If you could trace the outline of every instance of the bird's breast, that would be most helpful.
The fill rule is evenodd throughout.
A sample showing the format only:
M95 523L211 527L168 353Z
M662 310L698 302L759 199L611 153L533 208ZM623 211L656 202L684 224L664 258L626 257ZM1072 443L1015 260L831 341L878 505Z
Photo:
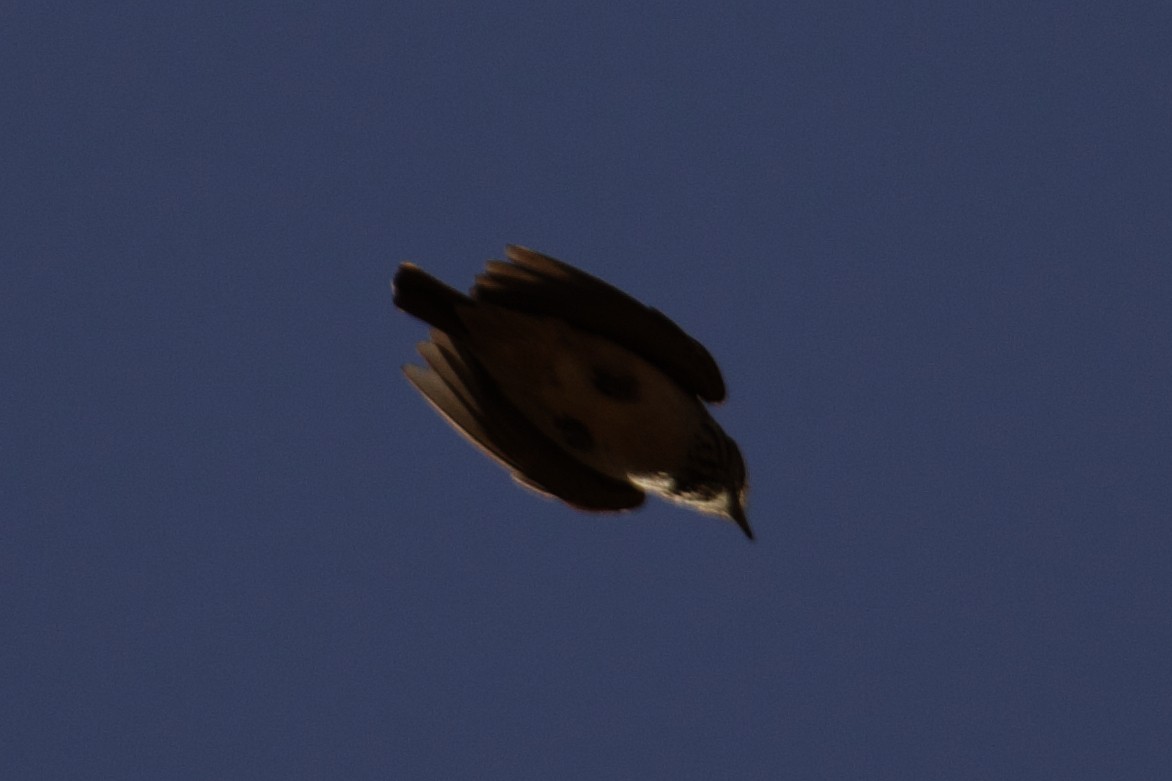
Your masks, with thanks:
M547 436L584 464L618 479L629 479L632 475L673 474L687 458L689 444L707 416L699 401L646 360L611 341L573 327L558 318L525 314L481 303L463 313L473 353L507 398Z

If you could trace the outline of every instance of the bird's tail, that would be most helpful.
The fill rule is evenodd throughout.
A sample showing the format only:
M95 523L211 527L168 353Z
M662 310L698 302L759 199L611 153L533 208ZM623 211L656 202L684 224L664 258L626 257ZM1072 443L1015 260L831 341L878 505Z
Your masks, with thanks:
M471 304L471 299L410 263L402 263L392 281L394 302L400 309L441 331L457 336L463 334L465 327L457 313L457 307Z

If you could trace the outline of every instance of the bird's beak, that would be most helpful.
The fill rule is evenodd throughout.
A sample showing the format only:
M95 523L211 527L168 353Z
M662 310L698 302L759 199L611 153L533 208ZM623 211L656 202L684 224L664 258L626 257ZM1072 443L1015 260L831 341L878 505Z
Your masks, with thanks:
M746 514L740 498L738 494L734 492L731 495L728 515L741 529L750 540L754 540L754 535L748 522Z

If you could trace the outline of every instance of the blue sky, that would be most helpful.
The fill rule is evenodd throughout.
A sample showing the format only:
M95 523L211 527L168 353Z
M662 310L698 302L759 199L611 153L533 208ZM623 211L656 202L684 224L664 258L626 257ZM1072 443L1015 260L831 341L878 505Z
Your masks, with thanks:
M5 382L0 390L0 659L3 778L1157 778L1172 767L1172 411L1172 110L1168 7L1153 3L501 3L208 4L44 3L1 12L0 315ZM749 462L754 544L731 526L656 502L631 515L590 517L523 491L440 421L399 375L425 330L390 305L389 277L407 259L461 288L511 241L580 265L662 310L708 346L724 370L730 398L716 413Z

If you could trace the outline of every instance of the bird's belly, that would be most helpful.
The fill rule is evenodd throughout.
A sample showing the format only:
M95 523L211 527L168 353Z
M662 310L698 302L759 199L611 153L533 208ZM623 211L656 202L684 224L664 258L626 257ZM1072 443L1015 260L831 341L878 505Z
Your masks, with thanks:
M687 456L689 445L706 416L696 396L690 395L654 365L611 341L577 329L555 318L522 314L507 310L482 308L471 331L476 356L509 400L551 439L584 464L618 479L674 472Z

